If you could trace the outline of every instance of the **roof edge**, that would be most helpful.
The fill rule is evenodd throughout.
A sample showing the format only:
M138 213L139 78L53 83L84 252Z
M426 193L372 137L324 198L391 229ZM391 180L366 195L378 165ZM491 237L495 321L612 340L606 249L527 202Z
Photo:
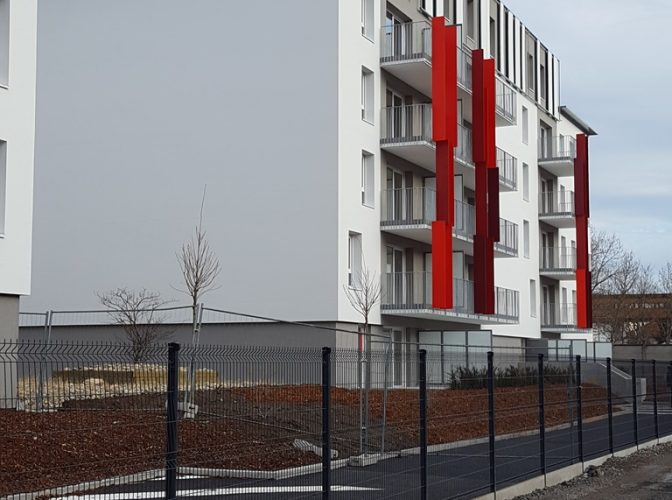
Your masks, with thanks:
M593 136L598 135L596 131L590 127L587 123L580 118L566 106L559 106L560 114L566 118L572 123L584 132L587 136Z

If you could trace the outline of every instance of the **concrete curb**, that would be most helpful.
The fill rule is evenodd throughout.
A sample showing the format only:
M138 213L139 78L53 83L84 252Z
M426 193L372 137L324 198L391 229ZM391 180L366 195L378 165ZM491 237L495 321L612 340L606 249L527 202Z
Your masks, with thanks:
M191 467L178 467L178 473L182 474L226 478L253 479L279 480L309 474L320 472L322 468L322 463L317 463L309 465L284 469L273 471L249 470L241 469L215 469ZM331 467L332 470L347 466L349 459L332 460Z
M62 496L83 491L87 491L107 486L116 485L130 484L141 481L146 481L164 475L164 470L156 469L139 473L100 480L84 482L79 484L48 489L30 493L22 493L1 497L0 500L31 500L43 496Z

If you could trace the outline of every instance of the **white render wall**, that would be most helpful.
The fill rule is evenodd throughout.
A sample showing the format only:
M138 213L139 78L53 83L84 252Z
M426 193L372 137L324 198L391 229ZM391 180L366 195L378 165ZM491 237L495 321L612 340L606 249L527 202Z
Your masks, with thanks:
M0 235L0 294L15 295L29 294L31 289L31 256L33 193L33 165L35 118L36 40L37 18L37 0L11 1L9 24L9 57L8 86L0 86L0 139L7 142L6 180L4 233Z

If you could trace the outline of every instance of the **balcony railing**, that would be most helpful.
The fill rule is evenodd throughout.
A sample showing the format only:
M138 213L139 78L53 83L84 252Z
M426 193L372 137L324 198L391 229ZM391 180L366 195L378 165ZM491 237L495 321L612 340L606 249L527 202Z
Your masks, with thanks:
M388 226L401 225L418 225L422 224L426 225L430 224L435 220L436 206L436 194L433 189L421 187L413 188L390 189L382 191L381 223Z
M562 190L560 191L546 191L540 193L540 201L539 216L574 216L574 192L570 190Z
M499 171L499 177L500 183L512 190L517 189L517 159L508 153L498 148L497 149L497 164Z
M415 104L395 107L387 107L382 109L382 119L381 144L389 144L415 142L432 142L432 104Z
M517 98L516 91L511 87L498 78L496 80L496 112L500 114L505 119L513 124L516 122L516 108Z
M455 234L468 238L473 238L475 231L475 207L463 201L455 200L454 225L454 230Z
M518 225L505 219L500 218L500 241L495 243L496 248L504 252L518 255L518 240L519 234Z
M423 21L421 22L411 22L384 26L381 30L382 46L381 63L411 60L424 59L431 61L432 50L431 41L431 24Z
M383 276L382 291L382 310L419 310L432 309L432 276L430 272L408 272L404 273L388 273ZM453 279L453 311L457 313L474 314L474 282L461 279ZM495 292L495 315L507 319L517 319L519 315L519 295L517 291L496 287Z
M541 323L542 327L568 328L576 326L577 322L577 312L576 304L541 303Z
M495 315L503 318L518 319L519 317L519 295L518 291L508 289L500 287L495 287Z
M540 250L540 270L548 272L572 272L576 270L576 249L573 247L542 247Z
M567 160L573 160L576 156L576 142L574 137L570 136L552 136L548 137L542 137L539 141L539 152L538 156L540 161Z
M458 123L458 143L455 149L455 157L460 160L466 163L473 163L472 133L471 129L469 129Z
M468 90L472 90L473 67L472 56L469 50L458 46L457 53L457 75L458 83L466 89Z

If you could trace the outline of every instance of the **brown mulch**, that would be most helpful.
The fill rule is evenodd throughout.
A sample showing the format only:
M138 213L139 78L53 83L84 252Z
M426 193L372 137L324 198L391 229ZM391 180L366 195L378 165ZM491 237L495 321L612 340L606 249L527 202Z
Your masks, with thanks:
M35 413L0 410L0 495L33 491L164 467L166 422L163 413L165 396L152 394L65 402L63 411ZM291 443L297 438L319 446L321 427L321 388L317 386L270 386L238 389L223 388L197 392L198 419L179 421L179 466L272 470L320 462L317 455L295 449ZM485 390L431 389L428 395L428 437L430 445L487 436L487 395ZM391 450L417 446L418 412L418 390L396 389L388 391L384 449ZM497 410L496 429L498 434L536 429L538 425L537 387L497 388L495 402ZM332 444L342 458L359 453L359 390L334 388L332 393L333 419ZM545 395L547 427L568 422L568 389L563 385L548 385ZM371 451L379 451L383 435L383 390L371 390L369 443ZM584 390L584 418L607 414L606 405L589 401L607 398L605 389L587 386Z

